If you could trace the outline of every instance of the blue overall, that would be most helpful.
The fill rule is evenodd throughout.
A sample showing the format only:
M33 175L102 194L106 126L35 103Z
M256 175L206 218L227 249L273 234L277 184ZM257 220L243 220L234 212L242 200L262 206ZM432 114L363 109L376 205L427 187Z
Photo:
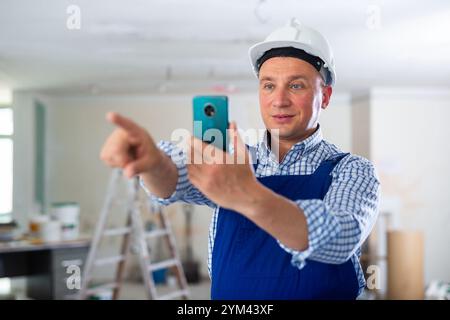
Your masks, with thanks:
M273 237L242 215L234 211L221 208L219 212L212 256L212 276L211 299L310 299L356 299L359 287L354 266L350 259L342 264L328 264L307 259L306 264L301 270L291 264L292 255L283 250ZM330 173L336 165L346 154L341 154L331 159L323 161L313 174L305 175L278 175L258 178L259 182L279 194L292 200L307 199L323 199L329 188L332 179Z

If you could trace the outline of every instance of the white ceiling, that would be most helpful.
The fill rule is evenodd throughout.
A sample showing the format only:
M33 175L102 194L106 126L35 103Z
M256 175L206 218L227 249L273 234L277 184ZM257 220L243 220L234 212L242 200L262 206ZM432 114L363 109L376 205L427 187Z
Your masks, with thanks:
M176 92L210 89L217 91L245 91L255 86L247 55L248 46L262 40L273 29L286 23L288 19L294 16L325 34L333 46L338 76L336 89L342 91L366 89L373 86L450 86L450 2L446 0L371 1L361 0L336 1L242 0L215 1L211 0L186 1L164 0L33 0L0 0L0 82L16 89L35 89L56 93L78 92L107 93L123 93ZM78 5L81 11L81 30L70 30L65 26L69 15L66 11L71 4ZM378 9L380 14L379 27L372 23Z

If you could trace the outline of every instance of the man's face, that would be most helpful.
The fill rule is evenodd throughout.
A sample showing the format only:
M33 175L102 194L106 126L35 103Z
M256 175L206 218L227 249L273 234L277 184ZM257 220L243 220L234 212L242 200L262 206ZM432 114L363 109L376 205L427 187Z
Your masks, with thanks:
M302 60L291 57L273 57L262 64L259 74L259 95L261 114L265 125L268 130L279 129L279 136L281 140L297 142L304 139L314 132L319 118L321 108L326 109L332 92L331 86L323 86L323 81L316 69L308 63Z

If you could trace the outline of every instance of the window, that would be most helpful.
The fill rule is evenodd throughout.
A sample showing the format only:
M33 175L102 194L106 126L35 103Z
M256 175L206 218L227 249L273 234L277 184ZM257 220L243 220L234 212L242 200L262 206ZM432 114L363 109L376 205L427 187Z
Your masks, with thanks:
M13 113L11 107L0 106L0 222L7 221L11 219L13 195Z

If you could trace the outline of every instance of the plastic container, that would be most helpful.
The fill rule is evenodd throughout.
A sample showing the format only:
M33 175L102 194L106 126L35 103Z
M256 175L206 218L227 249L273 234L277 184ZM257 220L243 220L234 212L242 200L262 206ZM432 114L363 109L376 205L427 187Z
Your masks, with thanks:
M105 289L97 292L94 294L89 295L88 298L90 300L112 300L113 296L113 292L114 291Z
M162 284L166 283L166 281L167 269L165 268L163 269L157 270L152 272L153 279L156 285L157 284Z
M42 241L47 242L51 242L60 241L61 239L61 223L58 221L53 220L49 220L49 221L43 223L42 226L41 233L41 237Z
M38 215L33 215L29 220L29 233L32 238L42 239L42 236L44 224L50 221L50 217L46 215L40 214L36 214Z
M51 217L61 223L61 240L76 240L79 236L79 213L80 211L78 203L72 202L60 202L56 203L52 203Z

